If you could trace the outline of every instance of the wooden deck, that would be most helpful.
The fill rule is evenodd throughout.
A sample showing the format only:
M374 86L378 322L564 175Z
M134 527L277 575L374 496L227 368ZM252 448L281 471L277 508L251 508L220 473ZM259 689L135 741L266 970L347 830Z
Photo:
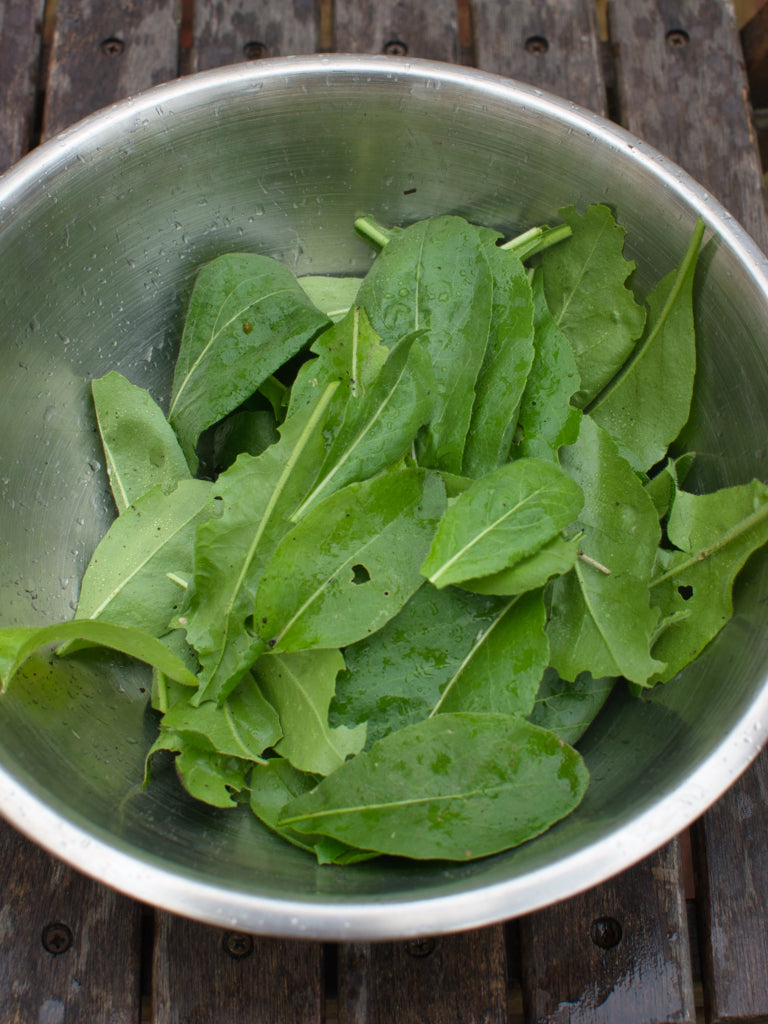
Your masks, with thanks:
M116 1024L257 1022L261 1024L507 1024L518 1021L629 1024L706 1021L755 1022L768 1020L768 761L764 753L742 779L685 835L619 877L570 901L519 920L464 934L401 943L326 945L228 933L138 905L53 860L0 822L0 1022ZM17 160L26 150L98 107L181 74L242 60L323 50L400 54L466 63L535 84L619 121L694 174L768 250L768 218L740 36L729 0L613 0L601 39L593 0L292 0L193 0L56 0L0 0L0 169ZM750 56L755 63L762 40L751 35Z

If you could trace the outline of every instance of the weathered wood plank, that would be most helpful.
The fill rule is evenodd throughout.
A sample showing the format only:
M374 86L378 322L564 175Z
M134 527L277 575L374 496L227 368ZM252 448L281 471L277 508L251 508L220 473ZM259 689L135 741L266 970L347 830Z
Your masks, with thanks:
M610 10L611 35L619 54L618 89L625 123L630 129L673 158L714 193L765 248L768 232L762 175L750 115L735 16L731 3L687 0L616 0ZM692 830L697 886L704 991L708 1020L768 1020L768 951L765 940L765 916L768 903L768 755L764 754Z
M591 1024L647 1024L651 1022L696 1022L679 843L673 842L651 857L603 885L521 921L523 984L527 1021L551 1024L566 1024L571 1021L587 1021Z
M719 0L617 0L609 8L611 38L617 58L617 92L623 124L639 137L663 151L718 197L764 248L768 246L766 210L758 150L746 100L747 85L733 4Z
M317 0L263 0L259 4L249 0L195 0L193 19L193 38L190 56L191 70L203 70L249 59L312 53L320 48L320 10Z
M340 52L359 53L384 53L453 62L459 61L458 13L456 0L430 0L429 4L412 0L382 0L376 3L362 3L358 0L335 0L335 49Z
M698 823L693 830L705 1005L708 1022L762 1022L768 1020L768 943L766 939L766 908L768 901L768 751L763 751L758 761Z
M506 957L502 925L459 934L395 943L343 945L339 948L338 1024L439 1024L507 1024Z
M511 77L567 98L598 113L605 114L607 107L606 92L602 72L595 0L538 0L534 3L515 3L501 4L494 0L472 0L475 54L478 66L485 70Z
M0 820L0 862L4 866L0 878L0 1019L4 1022L42 1022L87 1021L91 1024L134 1024L139 1018L140 994L140 906L89 879L50 857Z
M44 0L31 3L20 0L3 0L0 4L0 87L4 100L0 108L0 173L21 157L29 148L32 138L36 105L37 77L40 70Z
M165 913L157 913L156 918L153 963L153 1004L155 1024L243 1024L246 1020L268 1024L322 1024L324 989L323 946L317 943L262 938L215 928Z
M57 0L55 30L51 49L42 135L48 137L96 110L118 100L175 77L178 71L179 5L173 0Z

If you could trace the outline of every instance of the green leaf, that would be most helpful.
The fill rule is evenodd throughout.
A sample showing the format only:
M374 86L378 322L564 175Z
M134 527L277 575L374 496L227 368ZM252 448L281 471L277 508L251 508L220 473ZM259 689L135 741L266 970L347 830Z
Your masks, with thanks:
M768 542L768 487L757 479L748 484L723 489L710 494L699 495L677 490L667 526L668 539L678 550L671 551L660 550L656 577L652 581L652 597L661 609L666 626L653 648L653 656L666 663L666 669L652 678L651 683L670 679L688 663L695 659L733 615L732 590L736 576L751 554Z
M362 723L351 729L344 726L333 728L328 724L328 709L335 690L337 674L344 669L344 658L339 650L323 649L283 654L269 654L261 657L253 668L266 697L278 712L284 735L276 747L277 753L288 759L296 769L325 776L337 768L350 756L357 753L365 746L366 726Z
M549 645L545 632L546 614L542 589L511 599L502 609L486 630L475 637L470 650L442 690L431 714L465 711L480 712L495 712L512 715L526 715L531 711L540 680L549 659Z
M346 667L338 676L335 695L330 708L331 724L368 723L368 744L405 725L426 718L439 699L441 693L471 656L477 639L488 633L507 605L507 601L471 595L452 587L440 590L425 582L412 596L395 617L375 633L346 648L344 652Z
M118 511L122 512L158 484L165 491L171 491L178 482L190 477L189 468L175 434L162 411L146 390L130 383L126 378L114 371L91 382L91 389L111 487Z
M660 534L658 519L651 499L610 436L585 415L578 442L561 453L562 464L582 489L586 500L579 520L584 532L580 556L571 572L554 580L551 589L551 617L549 635L552 650L551 663L563 679L573 680L584 670L596 677L622 676L643 684L663 666L650 655L650 647L658 622L658 611L651 607L648 588Z
M302 405L314 405L318 396L329 383L338 382L342 397L360 398L377 378L389 354L389 349L373 329L364 310L355 305L343 319L320 335L310 347L311 357L300 367L290 391L289 414L298 411Z
M437 476L415 468L387 472L364 482L350 484L313 507L283 539L262 576L255 602L254 625L260 637L276 652L318 647L343 647L373 632L391 619L423 581L418 570L445 504L443 484Z
M580 489L555 463L534 459L521 459L505 465L479 479L449 506L439 525L428 556L420 569L438 587L498 572L529 556L554 537L578 516L584 498Z
M320 863L346 864L370 859L371 853L360 851L324 836L305 835L286 828L279 827L278 823L284 806L292 799L313 789L318 781L317 777L297 770L286 760L280 757L272 757L264 764L255 766L250 778L250 805L253 812L266 826L294 845L314 853Z
M185 598L185 586L191 581L193 573L193 546L196 527L216 514L212 485L208 481L182 480L174 491L166 495L158 485L127 508L113 523L97 547L83 576L75 619L100 619L137 628L160 637L169 630L171 621Z
M463 457L463 471L465 475L478 477L498 467L507 458L517 417L519 405L534 356L533 339L533 303L530 285L525 268L516 256L499 248L493 240L484 249L493 276L493 299L489 337L484 359L475 386L475 397Z
M518 433L513 448L514 457L534 457L556 461L559 449L564 445L573 444L578 436L581 412L570 403L579 390L580 384L577 366L569 341L555 323L544 300L542 273L537 273L533 280L535 354L522 399L518 421Z
M522 559L511 567L485 576L463 581L457 585L461 588L478 594L499 595L517 595L542 586L552 577L562 575L572 569L576 560L581 542L581 536L577 535L570 539L566 539L559 535L543 545L532 554Z
M306 293L313 305L320 310L333 322L337 322L343 318L354 304L360 284L360 279L353 277L339 277L315 275L309 275L298 278L298 283Z
M161 723L162 729L173 733L200 750L208 750L219 754L255 761L262 759L265 751L275 745L282 735L279 717L272 705L266 700L252 676L246 676L234 692L220 705L208 700L196 707L184 701L176 703L164 716Z
M675 459L668 459L665 465L650 479L645 482L644 486L656 509L659 519L663 519L669 512L677 489L683 483L695 460L695 455L691 453L687 453Z
M286 419L280 430L281 440L256 458L241 454L231 468L219 476L215 489L223 507L220 517L200 526L196 536L194 585L181 618L189 641L197 650L202 668L198 700L223 699L258 657L265 644L246 629L246 621L251 618L256 590L264 568L288 526L291 516L314 480L324 452L323 420L337 385L329 385L315 404Z
M79 641L112 649L156 667L172 679L188 685L196 685L196 680L183 661L158 639L135 628L87 619L60 623L38 627L7 627L0 630L0 693L4 692L13 677L23 663L39 648L55 642Z
M619 442L620 449L635 470L646 471L663 458L670 444L678 435L688 420L693 390L696 356L692 301L693 282L698 253L704 230L704 223L700 219L688 249L679 267L664 278L648 297L649 315L645 331L630 359L588 407L589 415Z
M436 385L436 404L432 421L420 443L419 460L423 465L460 474L465 441L474 405L474 385L482 364L489 335L493 297L493 276L477 229L459 217L446 216L418 222L404 229L395 228L362 283L356 300L365 310L375 331L389 344L414 331L427 330L424 344L433 363Z
M569 744L576 744L602 708L617 682L612 678L595 679L588 673L582 673L572 682L563 681L552 668L548 668L544 674L529 720L534 724L552 731Z
M145 787L150 779L150 757L159 751L166 750L176 754L174 765L178 779L190 795L198 800L219 808L235 807L238 802L233 795L247 789L247 777L252 762L225 755L220 755L208 749L201 748L167 729L162 732L147 754L144 782Z
M572 237L563 244L549 248L540 255L546 301L556 324L564 333L572 346L581 382L577 405L583 406L598 394L628 358L644 327L645 313L626 284L636 265L623 256L625 231L614 219L609 209L601 205L592 205L582 217L572 207L559 211L572 230Z
M202 268L197 277L190 302L174 376L169 419L177 434L190 466L196 470L195 446L202 431L236 408L255 391L260 383L303 347L320 330L328 325L328 318L316 309L289 269L275 260L259 254L237 253L220 256Z
M292 517L296 521L322 498L348 484L374 475L404 456L420 428L427 423L434 403L434 380L429 357L417 341L418 335L410 335L401 340L391 351L377 378L360 397L350 396L344 407L344 416L329 446L315 484Z
M320 782L316 789L286 804L280 824L301 831L324 834L363 849L412 858L465 861L499 852L534 837L578 806L587 784L587 772L578 754L555 736L523 720L504 715L463 713L439 715L391 734Z

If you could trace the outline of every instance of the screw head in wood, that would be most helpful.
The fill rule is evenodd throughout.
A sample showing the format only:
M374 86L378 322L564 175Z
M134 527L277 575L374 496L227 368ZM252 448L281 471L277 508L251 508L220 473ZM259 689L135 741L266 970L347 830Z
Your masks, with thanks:
M525 42L525 48L528 53L539 56L546 54L549 48L549 44L547 39L543 36L535 35L528 38Z
M267 56L267 46L263 43L259 41L250 41L243 46L243 55L249 60L255 60L263 58Z
M252 954L254 947L253 936L243 933L228 931L223 935L223 948L226 953L234 959L240 960L246 958Z
M436 940L433 938L424 938L407 941L405 945L407 954L413 957L420 958L428 956L432 954L436 947Z
M609 949L613 948L619 944L622 938L622 928L620 923L615 918L606 916L607 917L601 917L593 921L590 928L590 936L593 944L603 949Z
M59 955L65 952L72 946L73 940L73 934L70 928L65 924L61 922L54 922L44 926L41 937L43 946L50 954Z
M125 48L125 44L123 40L116 37L110 37L101 41L100 48L102 53L111 57L117 56L123 53Z
M384 54L390 56L396 56L401 57L407 55L408 51L408 48L406 43L400 40L393 39L384 44L383 51Z

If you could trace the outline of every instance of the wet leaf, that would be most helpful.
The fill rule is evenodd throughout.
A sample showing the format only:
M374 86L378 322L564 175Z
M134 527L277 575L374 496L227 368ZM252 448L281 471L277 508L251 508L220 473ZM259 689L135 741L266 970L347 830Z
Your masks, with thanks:
M490 329L493 294L493 276L477 229L459 217L446 216L416 223L407 228L391 230L389 240L361 284L356 300L365 310L374 329L388 345L414 331L427 331L423 343L432 361L436 384L436 405L432 419L419 447L420 464L460 474L464 448L475 398L474 385L483 362Z
M692 301L693 282L699 248L705 225L700 219L689 247L679 267L664 278L651 293L648 299L649 313L645 331L630 359L589 406L590 416L617 440L621 450L635 470L646 471L661 460L688 420L692 396L696 362L696 353Z
M438 476L414 468L389 472L339 490L313 507L283 539L265 570L257 592L254 611L254 627L261 639L277 652L323 647L344 647L379 629L392 618L423 581L418 571L445 503L443 485Z
M660 549L651 593L665 620L665 626L653 648L654 657L666 663L666 669L654 676L651 682L667 681L699 654L733 615L732 591L736 576L751 554L768 542L768 486L755 479L749 484L724 489L700 496L677 490L667 526L668 541L678 550L670 551Z
M465 860L486 856L528 840L574 809L583 797L588 774L578 754L552 734L520 719L504 715L463 713L440 715L394 732L323 780L314 790L286 804L280 824L302 832L321 833L363 849L417 859Z
M288 359L302 349L318 331L328 326L329 319L314 306L289 269L271 258L253 253L224 254L203 267L196 279L186 319L174 375L169 417L191 468L197 469L195 447L202 431L235 409L256 390L258 386Z
M190 472L178 441L163 412L146 389L136 386L115 371L91 382L91 389L111 487L118 510L122 512L154 487L159 486L165 491L173 490L179 481L190 478Z
M268 654L261 657L253 668L265 695L276 710L285 734L275 749L298 770L326 776L363 748L366 736L365 722L350 729L345 726L331 727L328 721L329 706L334 694L337 676L344 667L344 659L340 651L333 649L322 649L283 654Z
M562 464L582 489L586 500L578 522L584 533L580 546L581 554L571 572L554 580L551 590L551 619L548 632L552 651L551 663L563 679L574 680L582 671L589 671L595 678L621 676L642 684L661 669L661 663L651 657L650 648L659 620L658 610L652 607L648 587L660 535L657 513L645 489L608 434L585 415L578 442L561 453Z
M594 398L613 377L631 353L645 323L645 311L636 301L626 283L636 266L623 256L625 233L606 206L592 205L583 216L571 207L559 211L573 232L567 243L547 249L540 255L546 301L557 327L566 335L573 350L582 386L575 404L581 407Z
M449 506L439 525L428 556L422 566L422 573L438 587L499 572L530 556L576 519L582 506L583 496L579 486L554 463L535 459L521 459L505 465L479 479Z

